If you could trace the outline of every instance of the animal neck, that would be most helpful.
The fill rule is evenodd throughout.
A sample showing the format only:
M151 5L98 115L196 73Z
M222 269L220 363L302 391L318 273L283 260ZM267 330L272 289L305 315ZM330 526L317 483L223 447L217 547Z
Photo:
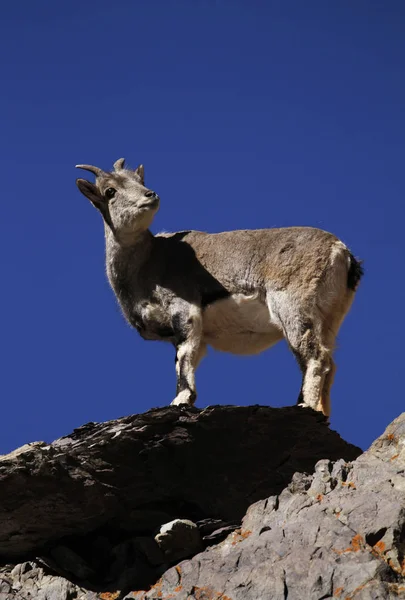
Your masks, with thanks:
M131 262L134 268L136 262L140 267L150 254L154 238L153 234L148 230L132 234L131 237L127 236L123 239L119 239L106 224L105 230L106 256L107 266L118 261L120 263L131 256Z

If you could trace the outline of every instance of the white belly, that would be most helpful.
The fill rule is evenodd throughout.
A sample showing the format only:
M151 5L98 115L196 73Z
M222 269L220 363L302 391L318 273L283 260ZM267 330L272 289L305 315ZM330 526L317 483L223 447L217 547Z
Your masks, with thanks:
M206 308L203 314L203 333L204 341L215 349L236 354L256 354L272 346L283 338L282 331L271 322L271 316L265 302L259 299L257 294L251 295L235 294L230 297L214 303Z

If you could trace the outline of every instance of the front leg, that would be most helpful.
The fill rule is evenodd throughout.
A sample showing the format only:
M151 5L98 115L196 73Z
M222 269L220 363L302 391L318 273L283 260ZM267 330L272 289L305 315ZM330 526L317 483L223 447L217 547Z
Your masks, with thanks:
M180 312L176 313L173 319L173 328L175 333L176 361L176 371L177 377L176 398L172 401L171 405L179 405L184 404L192 406L196 400L195 371L199 362L204 355L206 349L205 345L202 341L202 313L199 307L192 305L185 305Z

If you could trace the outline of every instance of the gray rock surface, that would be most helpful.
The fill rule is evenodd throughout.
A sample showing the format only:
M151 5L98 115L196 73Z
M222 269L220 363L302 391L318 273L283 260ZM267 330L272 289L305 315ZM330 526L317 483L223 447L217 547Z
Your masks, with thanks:
M12 568L7 566L0 568L0 600L7 600L11 599L18 600L98 600L99 596L75 585L66 579L57 575L45 573L43 569L33 562L25 562Z
M395 420L367 452L360 455L360 450L342 441L319 416L307 410L258 407L211 407L203 411L165 408L103 424L91 424L52 444L34 443L0 459L0 596L0 600L117 600L121 599L234 600L373 600L405 597L405 414ZM166 536L164 549L154 539L161 530L174 531L171 521L191 521L190 529L205 549L195 546L196 555L175 565L176 551L184 545L175 535L170 556L170 536Z

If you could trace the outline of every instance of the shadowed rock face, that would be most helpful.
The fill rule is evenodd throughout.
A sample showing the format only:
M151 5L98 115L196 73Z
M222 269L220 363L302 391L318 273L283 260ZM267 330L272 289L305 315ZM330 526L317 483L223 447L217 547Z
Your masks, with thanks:
M35 443L0 458L0 599L95 600L175 598L179 600L231 600L351 598L356 599L405 597L404 577L405 531L405 415L398 418L364 455L328 428L322 416L309 410L286 408L216 406L204 410L164 408L102 424L88 424L52 444ZM165 525L181 518L186 525ZM179 555L190 557L175 566Z
M162 524L168 515L197 519L208 517L229 520L241 519L250 504L257 500L282 491L296 471L312 471L316 462L325 456L333 460L343 457L349 460L357 457L361 450L348 444L328 428L323 417L312 411L293 407L286 408L217 406L203 410L168 407L101 424L89 423L49 445L37 443L2 457L0 461L0 554L8 558L21 557L65 536L83 535L105 526L115 529L138 530L145 518L155 526Z

